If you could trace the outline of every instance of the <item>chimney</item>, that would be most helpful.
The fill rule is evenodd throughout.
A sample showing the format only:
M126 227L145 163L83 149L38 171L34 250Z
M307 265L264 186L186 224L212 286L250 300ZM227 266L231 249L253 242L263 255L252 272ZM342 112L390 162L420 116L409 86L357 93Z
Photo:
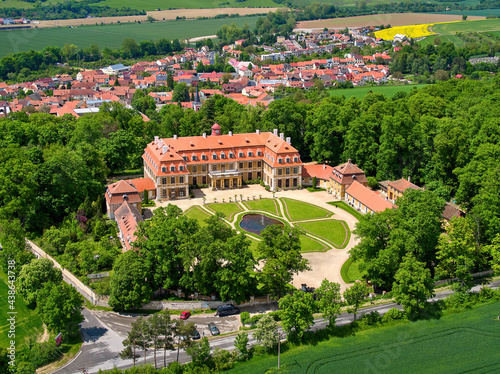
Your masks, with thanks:
M123 200L126 200L124 201L128 200L128 198L127 194L124 194L123 196Z
M165 154L168 150L168 146L164 145L162 148L162 153Z
M348 162L349 163L351 163L351 159L349 157Z
M278 136L278 129L274 129L273 132L274 135L277 136Z
M232 131L229 131L229 136L232 136L233 135Z
M286 143L291 144L291 137L286 137Z
M280 133L279 136L281 140L284 140L284 133Z
M157 144L159 140L159 136L155 136L154 139L154 144Z
M408 178L408 182L410 182L411 177L409 175Z
M173 135L173 139L176 140L177 140L177 135Z
M260 134L260 130L258 128L256 131L256 134Z
M326 169L326 165L324 163L323 165L323 169Z
M206 138L208 136L206 135L208 134L204 133L202 134L203 138Z

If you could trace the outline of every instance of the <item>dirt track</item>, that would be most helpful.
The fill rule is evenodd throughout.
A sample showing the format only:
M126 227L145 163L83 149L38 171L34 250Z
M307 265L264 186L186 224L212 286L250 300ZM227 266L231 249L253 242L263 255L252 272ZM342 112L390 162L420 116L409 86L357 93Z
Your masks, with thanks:
M428 14L418 13L405 13L401 14L384 14L352 17L340 18L299 22L296 26L295 30L305 30L322 29L326 27L331 28L342 29L348 27L357 27L383 25L399 26L430 23L443 22L458 21L462 20L462 16L456 15ZM468 20L479 19L485 19L485 17L473 16L468 16Z
M139 16L106 17L74 19L41 21L37 21L38 23L32 26L45 27L61 27L87 25L94 25L101 22L105 24L116 23L119 21L123 23L139 21L146 21L148 15L149 15L158 20L174 20L178 17L182 17L184 16L189 19L193 19L199 17L214 17L219 14L235 14L246 15L267 13L276 11L278 9L284 9L282 8L213 8L209 9L181 9L157 11L148 11L147 15Z

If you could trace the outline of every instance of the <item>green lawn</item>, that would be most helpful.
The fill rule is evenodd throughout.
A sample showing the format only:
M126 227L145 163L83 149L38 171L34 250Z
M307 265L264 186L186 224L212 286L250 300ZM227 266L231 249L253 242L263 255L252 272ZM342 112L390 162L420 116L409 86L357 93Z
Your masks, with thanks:
M15 303L16 321L16 329L15 336L16 344L18 347L25 341L26 337L34 336L43 333L42 321L38 315L34 310L29 309L23 299L17 294ZM8 347L11 339L8 337L8 333L10 326L7 320L13 315L7 313L10 311L10 305L7 298L9 289L7 283L7 275L0 271L0 347Z
M198 8L196 9L207 8L234 7L277 7L284 6L274 2L271 0L246 0L243 2L238 2L235 0L227 0L223 1L217 0L142 0L138 2L135 0L106 0L97 4L99 5L119 8L124 7L129 7L133 9L146 10L165 10L177 8ZM262 13L266 13L265 8Z
M101 49L105 47L114 48L119 48L124 38L132 38L139 42L145 40L157 40L163 38L171 40L189 38L215 34L223 25L235 22L240 28L246 23L253 30L259 17L259 16L244 17L227 19L191 20L148 23L127 23L98 26L82 26L70 28L34 29L10 31L3 31L3 43L0 43L0 57L16 52L34 50L41 50L47 46L56 46L61 47L67 43L74 44L81 48L86 48L93 44L98 45Z
M343 201L335 201L331 202L328 202L328 204L332 205L344 210L353 216L358 220L360 220L363 215L355 209L353 208Z
M440 23L432 26L432 31L438 34L447 35L455 35L456 32L481 32L496 31L500 31L500 19L492 19L490 20L474 20L458 22L448 23Z
M349 258L342 266L341 271L341 275L344 282L349 283L353 283L357 280L359 280L362 278L362 274L360 270L359 271L359 266L360 262L354 262L352 258Z
M252 238L251 236L247 235L251 243L250 248L250 249L252 252L254 258L258 258L260 255L259 251L258 250L258 246L260 242Z
M301 248L301 252L317 252L324 251L328 249L328 247L324 245L324 244L305 235L300 235Z
M393 97L396 93L401 91L408 92L412 89L417 88L421 88L426 86L426 84L416 84L412 85L386 85L367 87L360 87L344 89L329 89L328 92L331 96L345 96L347 99L351 97L355 97L359 99L363 99L365 95L371 92L376 93L381 93L388 97Z
M285 211L284 213L289 220L292 221L306 220L310 219L325 218L329 217L333 215L333 213L327 210L312 204L307 203L292 199L286 198L281 198L282 203L283 202Z
M434 45L434 41L437 37L438 38L440 39L442 43L449 43L449 42L453 43L458 47L462 46L465 44L464 40L459 37L455 35L432 35L434 36L429 36L417 43L420 43L418 44L424 47L430 44Z
M242 208L236 203L214 203L210 204L206 204L207 208L215 212L219 212L223 213L228 220L231 221L235 213L241 212Z
M458 313L449 312L439 319L423 320L411 323L404 322L382 328L366 330L344 338L334 337L314 345L294 347L281 354L282 372L291 374L370 373L398 374L431 373L449 374L454 373L492 373L500 371L500 362L498 354L498 347L500 343L500 323L497 319L500 301ZM243 363L238 363L228 373L261 374L277 366L277 357L273 355L263 355Z
M200 208L200 207L194 206L190 208L184 213L186 217L197 220L201 226L205 226L206 224L204 221L211 216L211 215Z
M280 215L278 209L277 204L276 204L274 199L262 199L258 200L253 200L244 202L244 203L248 208L250 210L255 210L268 212L276 215Z
M339 248L343 248L347 244L350 234L349 230L342 221L332 220L318 220L320 221L303 222L296 224L299 228L303 229L314 235L326 240L331 243L335 246Z

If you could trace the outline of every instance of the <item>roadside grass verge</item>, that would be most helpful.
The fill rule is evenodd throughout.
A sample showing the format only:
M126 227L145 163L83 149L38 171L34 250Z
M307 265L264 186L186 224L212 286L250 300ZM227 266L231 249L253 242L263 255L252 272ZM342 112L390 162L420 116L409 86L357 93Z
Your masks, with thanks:
M311 234L327 241L337 248L344 248L348 242L350 237L350 231L347 226L343 221L331 220L320 220L316 221L296 223L296 226Z
M285 215L290 221L299 221L311 219L326 218L331 217L334 213L322 208L312 204L288 198L280 198L284 205Z
M328 204L332 205L344 210L345 211L353 216L359 221L363 215L359 212L347 204L343 201L335 201L331 202L328 202Z

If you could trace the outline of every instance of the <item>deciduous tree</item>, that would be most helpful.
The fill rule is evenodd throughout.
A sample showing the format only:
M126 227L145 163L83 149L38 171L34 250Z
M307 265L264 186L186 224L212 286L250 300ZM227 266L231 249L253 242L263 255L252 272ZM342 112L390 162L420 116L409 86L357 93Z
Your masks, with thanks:
M287 333L287 337L301 339L305 331L314 324L313 312L314 314L316 307L315 302L311 293L306 293L302 291L297 291L290 295L285 295L279 302L279 306L282 310L281 317L283 329Z

